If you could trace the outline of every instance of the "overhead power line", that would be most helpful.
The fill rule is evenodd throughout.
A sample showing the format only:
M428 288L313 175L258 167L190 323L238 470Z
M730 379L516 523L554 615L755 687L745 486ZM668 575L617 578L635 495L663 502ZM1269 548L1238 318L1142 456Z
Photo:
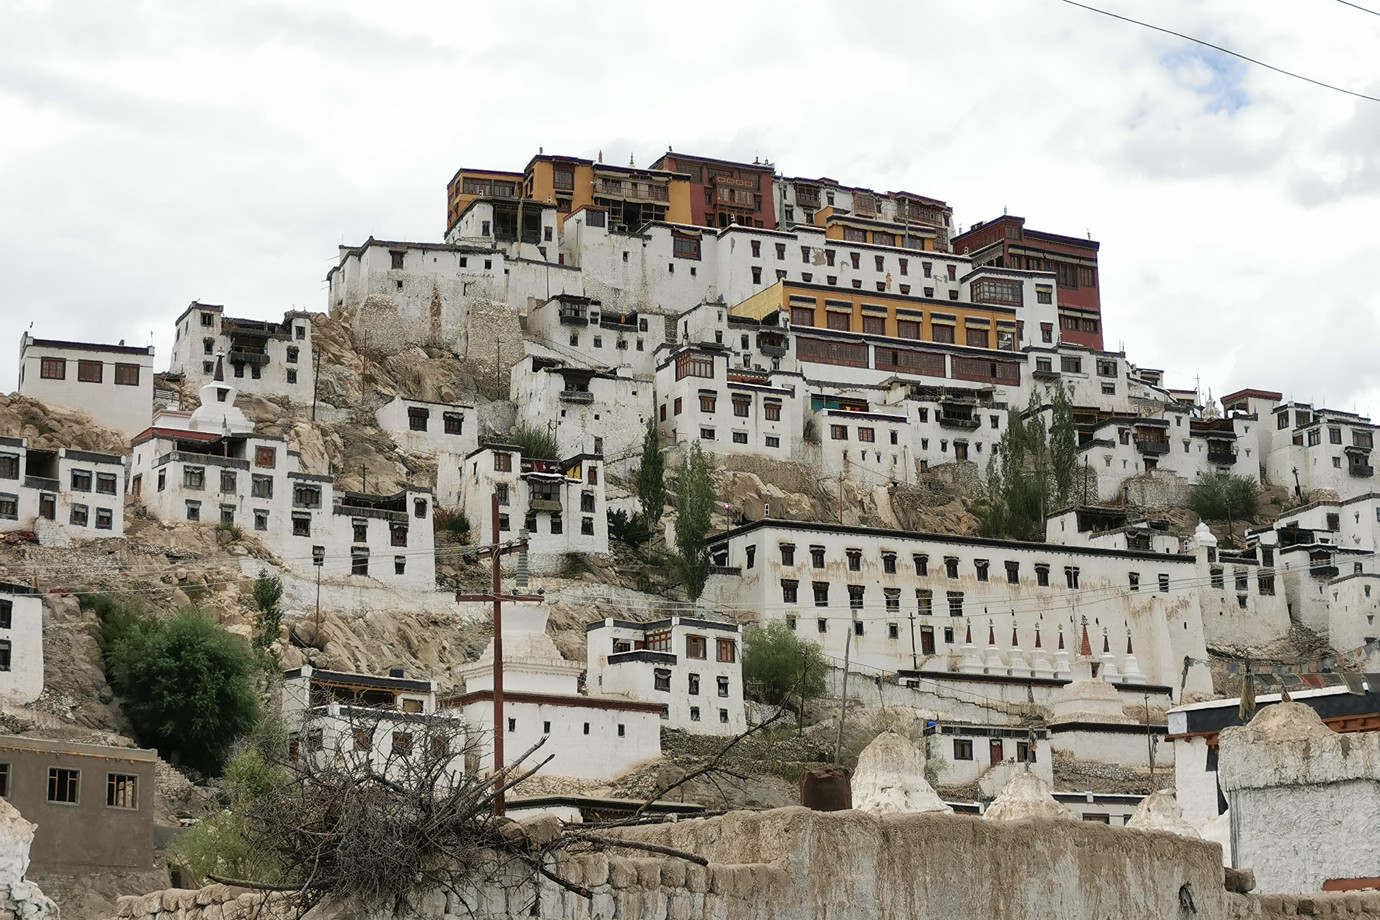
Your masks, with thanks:
M1195 43L1241 60L1320 87L1369 101L1380 102L1380 97L1373 96L1347 89L1282 68L1231 50L1196 37L1072 0L1061 0L1061 2L1092 12ZM1355 7L1369 12L1375 12L1362 7ZM1347 3L1350 7L1356 4Z
M1371 14L1371 15L1380 16L1380 11L1377 11L1346 0L1337 0L1337 2L1360 11Z

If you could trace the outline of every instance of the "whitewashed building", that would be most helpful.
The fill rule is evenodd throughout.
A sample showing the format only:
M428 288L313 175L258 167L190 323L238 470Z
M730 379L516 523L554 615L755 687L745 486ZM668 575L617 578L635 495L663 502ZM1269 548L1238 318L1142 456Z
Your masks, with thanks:
M474 405L438 403L398 396L376 411L376 419L380 428L389 433L398 447L410 454L440 457L444 455L457 459L473 451L478 445L479 420Z
M650 379L655 365L654 353L666 340L666 318L656 314L640 313L636 310L606 310L598 300L563 294L527 310L526 339L543 351L574 359L592 368L618 372L620 376Z
M283 672L282 717L289 734L290 758L315 758L318 770L338 761L350 769L396 775L406 771L406 761L415 758L451 758L445 772L457 775L475 767L464 762L467 752L476 761L480 742L447 714L438 714L436 690L433 681L405 677L399 668L386 677L326 670L305 666Z
M496 728L504 733L505 760L510 765L523 752L545 738L529 766L549 756L553 758L543 769L542 774L607 781L661 755L660 736L662 705L596 692L580 692L580 675L585 665L564 659L546 631L547 610L538 606L514 603L503 608L504 724ZM444 711L452 712L488 739L495 729L493 703L493 642L476 661L456 670L463 684L457 693L439 702ZM492 769L492 747L481 755L479 769Z
M610 618L586 625L586 684L595 691L661 705L665 727L699 734L732 736L747 730L741 658L742 653L740 628L736 622L714 618L677 616L644 624Z
M39 594L29 586L4 582L0 582L0 699L8 703L23 705L37 700L42 693L44 685L43 601Z
M711 577L705 593L713 604L763 620L779 620L820 644L828 657L842 661L847 643L852 662L884 672L911 671L918 680L1017 678L1046 697L1069 679L1069 665L1058 666L1058 652L1076 636L1085 617L1094 636L1105 628L1115 637L1111 661L1099 661L1110 682L1124 685L1138 700L1146 685L1177 700L1183 692L1207 692L1212 684L1205 663L1184 668L1185 658L1207 661L1198 586L1199 568L1207 569L1205 549L1196 556L1085 546L1067 546L763 519L723 533L711 542L711 556L720 573ZM1122 650L1134 648L1134 668Z
M315 383L315 357L311 314L303 311L287 311L281 322L254 320L225 316L223 306L194 302L177 319L170 371L200 386L211 380L215 372L217 355L225 354L226 373L241 393L263 396L283 396L298 404L311 404Z
M591 454L604 456L611 467L635 465L640 457L641 445L652 409L654 384L651 379L628 376L622 368L612 371L568 361L530 344L527 356L511 370L511 398L516 408L518 426L552 432L562 455Z
M500 338L511 348L511 365L521 354L518 314L561 293L583 294L581 273L560 263L554 241L517 245L507 239L507 225L495 227L491 203L476 201L463 222L463 233L453 244L368 240L356 247L341 247L337 264L327 274L329 312L349 324L356 343L393 352L414 345L442 346L461 354L486 360L497 355ZM555 226L543 216L538 229L539 238Z
M977 782L985 794L995 796L1017 772L1033 772L1051 787L1054 783L1053 761L1048 732L1046 728L984 725L942 719L926 727L925 750L927 763L932 766L936 782L946 787L965 786Z
M43 450L29 448L25 439L0 437L0 532L23 531L33 532L51 526L68 538L84 539L123 537L125 466L123 457L66 448Z
M520 448L512 445L483 444L463 460L458 483L458 503L475 532L486 536L491 532L492 496L498 494L500 540L512 540L525 528L529 542L528 555L531 571L540 575L556 571L566 553L607 554L608 534L602 455L578 454L561 461L524 458ZM441 492L442 507L452 507L450 494L444 488Z
M85 411L100 424L131 437L148 426L153 412L153 346L143 348L115 345L37 339L25 332L21 340L18 393L52 405Z
M299 471L299 456L280 438L257 435L235 404L236 390L219 367L201 391L201 406L192 414L162 411L151 427L134 439L129 492L160 520L196 522L245 529L279 555L286 567L300 575L314 576L319 563L321 577L429 591L435 588L433 497L429 489L410 486L392 496L336 492L331 478Z

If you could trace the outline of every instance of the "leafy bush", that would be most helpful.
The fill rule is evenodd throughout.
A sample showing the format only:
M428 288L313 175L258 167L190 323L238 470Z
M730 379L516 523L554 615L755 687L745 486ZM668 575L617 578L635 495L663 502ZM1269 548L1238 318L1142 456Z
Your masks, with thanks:
M102 619L103 649L107 674L141 743L156 747L166 757L179 756L188 765L208 773L220 770L234 741L252 729L259 718L259 704L252 680L259 668L257 657L247 642L220 629L205 613L190 608L165 621L128 605L114 605Z
M608 528L610 537L624 543L637 546L643 545L651 539L653 532L640 514L635 513L630 515L622 509L610 510L607 514Z
M471 524L464 512L459 510L436 509L433 514L433 533L448 533L462 540L467 538L471 531Z
M796 704L803 726L804 706L807 701L825 693L827 666L819 645L802 639L783 622L774 621L763 627L750 628L745 632L743 662L744 686L749 695L761 702L773 705Z
M559 446L553 434L545 429L518 425L507 439L510 444L521 449L524 459L547 460L554 461L559 459Z
M253 584L253 598L260 615L253 636L253 644L256 649L266 652L279 637L282 617L281 602L283 587L281 579L261 569L259 575Z
M204 884L210 875L270 883L282 882L284 874L278 861L254 841L245 814L254 804L265 796L278 793L291 779L287 772L265 757L258 747L250 747L229 759L224 776L224 787L228 795L228 809L195 825L173 843L168 850L169 862L193 876L191 883Z
M1227 521L1230 539L1235 520L1253 519L1259 510L1259 487L1251 478L1218 471L1202 474L1190 489L1187 498L1187 505L1205 521Z

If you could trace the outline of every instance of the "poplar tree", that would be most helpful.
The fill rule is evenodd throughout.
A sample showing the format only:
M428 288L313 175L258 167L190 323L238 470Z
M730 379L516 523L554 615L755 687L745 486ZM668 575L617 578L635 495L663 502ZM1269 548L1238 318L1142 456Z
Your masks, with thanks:
M707 544L707 537L711 527L714 504L714 491L709 462L697 442L689 448L679 479L676 506L675 539L682 581L691 600L696 600L702 592L709 573L710 559Z
M654 530L662 517L666 500L665 475L665 457L661 447L659 432L654 421L649 419L644 436L640 463L634 475L634 487L641 508L643 523Z

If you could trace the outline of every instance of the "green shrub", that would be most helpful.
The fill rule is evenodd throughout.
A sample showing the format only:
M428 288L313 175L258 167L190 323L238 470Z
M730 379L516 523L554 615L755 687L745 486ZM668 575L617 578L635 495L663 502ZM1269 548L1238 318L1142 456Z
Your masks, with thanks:
M282 617L281 602L283 587L281 579L261 569L253 585L253 597L260 616L253 635L253 644L256 649L264 651L270 648L279 637Z
M257 657L246 641L222 630L202 611L187 609L165 621L130 606L115 605L101 621L107 677L120 697L140 743L158 748L165 757L181 761L203 772L218 772L235 740L251 730L259 719L259 704L252 679L259 669Z
M559 460L559 446L553 434L546 429L529 427L524 425L514 429L508 439L508 443L519 448L525 459L554 461Z
M622 509L610 510L607 514L608 528L610 537L626 544L638 546L643 545L651 539L653 532L644 520L642 515L635 513L630 515Z
M433 533L448 533L464 540L471 533L471 524L464 512L459 510L438 509L433 512Z
M805 703L824 694L826 687L827 665L819 645L802 639L781 621L774 621L764 627L750 628L744 634L743 672L745 689L752 698L771 705L796 704L803 725Z

